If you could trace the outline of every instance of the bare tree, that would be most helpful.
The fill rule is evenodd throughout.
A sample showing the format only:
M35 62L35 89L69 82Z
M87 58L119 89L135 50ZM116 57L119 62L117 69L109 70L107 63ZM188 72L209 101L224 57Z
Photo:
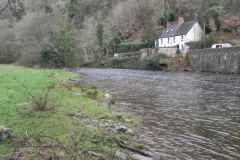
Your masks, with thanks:
M6 4L2 7L0 7L0 16L4 11L5 10L10 6L11 7L12 7L10 1L11 0L6 0L5 3Z
M140 29L143 24L145 19L145 15L153 9L150 9L150 3L145 0L127 0L119 3L112 9L111 14L112 15L109 19L109 23L112 27L114 32L116 33L120 33L120 34L125 41L126 41L128 37Z

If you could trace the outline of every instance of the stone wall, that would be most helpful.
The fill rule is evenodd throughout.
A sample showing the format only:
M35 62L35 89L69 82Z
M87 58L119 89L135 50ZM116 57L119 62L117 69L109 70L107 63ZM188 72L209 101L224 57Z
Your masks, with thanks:
M196 71L205 72L224 73L240 74L240 47L233 47L231 48L209 49L196 50L188 51L188 58L190 65L191 68Z
M159 48L158 53L164 53L165 54L169 57L176 57L176 54L177 48L167 47L165 48Z

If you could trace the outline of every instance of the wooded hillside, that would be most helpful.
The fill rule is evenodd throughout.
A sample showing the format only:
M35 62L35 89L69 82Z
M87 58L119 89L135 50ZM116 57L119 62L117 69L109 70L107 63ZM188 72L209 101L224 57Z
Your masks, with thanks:
M173 0L71 0L0 0L0 63L15 63L21 65L33 67L34 66L53 68L70 67L79 66L87 64L100 63L108 56L112 54L116 45L121 42L137 41L148 42L150 47L161 33L167 21L176 22L179 16L183 16L186 21L193 20L197 14L200 23L202 27L206 24L206 35L207 39L210 43L221 42L228 42L235 46L240 45L237 37L240 33L240 1L238 0Z

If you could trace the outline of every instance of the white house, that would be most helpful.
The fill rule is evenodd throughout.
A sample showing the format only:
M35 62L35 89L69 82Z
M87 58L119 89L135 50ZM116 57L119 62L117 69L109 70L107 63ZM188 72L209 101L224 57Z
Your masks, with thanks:
M168 22L167 28L166 28L163 32L159 38L159 39L155 41L155 47L165 48L168 47L178 47L182 53L188 50L190 48L185 44L186 42L197 41L202 40L204 33L203 29L202 29L197 20L190 21L186 22L183 21L185 20L181 17L179 17L179 20L177 24L170 25Z

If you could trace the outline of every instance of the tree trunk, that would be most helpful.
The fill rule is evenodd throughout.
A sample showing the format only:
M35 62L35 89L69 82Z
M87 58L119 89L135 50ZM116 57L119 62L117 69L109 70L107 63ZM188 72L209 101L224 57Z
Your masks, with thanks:
M16 0L16 5L15 3L16 6L15 8L17 13L18 8L19 0Z

